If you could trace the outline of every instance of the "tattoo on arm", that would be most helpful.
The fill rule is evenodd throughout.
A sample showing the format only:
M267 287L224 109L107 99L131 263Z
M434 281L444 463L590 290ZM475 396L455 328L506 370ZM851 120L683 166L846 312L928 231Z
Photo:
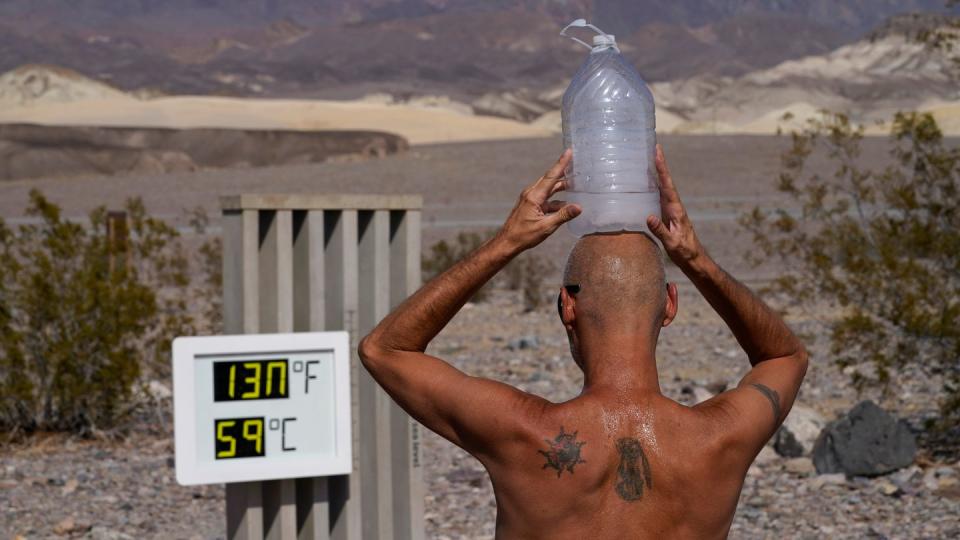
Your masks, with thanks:
M764 395L770 402L774 416L774 430L779 425L781 418L781 409L780 400L778 392L760 383L751 383L751 387L752 387Z
M615 486L618 495L624 500L630 502L639 501L642 497L644 489L652 489L652 474L651 469L640 442L634 438L620 438L616 444L620 459L617 471L619 479Z
M565 470L573 474L575 465L587 462L581 458L581 449L587 442L576 440L578 431L568 434L561 425L560 432L553 440L544 439L548 446L548 450L539 450L537 451L545 457L547 461L542 468L545 469L549 468L556 470L558 479Z

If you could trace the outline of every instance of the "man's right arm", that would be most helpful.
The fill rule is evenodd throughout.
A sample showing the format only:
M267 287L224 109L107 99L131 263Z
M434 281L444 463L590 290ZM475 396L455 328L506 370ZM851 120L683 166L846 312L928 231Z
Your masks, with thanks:
M753 368L742 380L736 389L724 393L704 403L702 407L724 414L728 437L723 437L741 452L734 452L749 462L778 428L791 408L807 369L807 356L804 346L788 327L781 317L743 285L722 269L705 251L699 241L674 185L661 149L657 148L657 164L660 180L662 220L652 216L647 220L651 231L659 238L668 254L723 319L747 354Z

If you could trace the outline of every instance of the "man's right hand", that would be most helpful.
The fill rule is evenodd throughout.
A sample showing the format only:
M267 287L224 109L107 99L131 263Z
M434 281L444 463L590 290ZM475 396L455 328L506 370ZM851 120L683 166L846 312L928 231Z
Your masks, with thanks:
M647 219L647 223L650 230L661 242L672 261L681 269L687 268L694 261L704 254L704 250L698 238L673 182L663 151L662 146L658 144L656 148L656 166L658 174L662 219L651 214Z

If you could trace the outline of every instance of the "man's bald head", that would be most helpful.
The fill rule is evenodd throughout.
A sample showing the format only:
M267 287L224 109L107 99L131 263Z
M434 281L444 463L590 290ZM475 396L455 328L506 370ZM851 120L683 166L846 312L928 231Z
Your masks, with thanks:
M598 234L585 236L578 241L570 253L564 274L564 285L581 285L581 290L576 296L576 317L588 323L597 325L607 331L635 332L639 325L650 325L651 331L660 328L667 300L663 257L659 248L649 237L642 233L626 232L615 234Z

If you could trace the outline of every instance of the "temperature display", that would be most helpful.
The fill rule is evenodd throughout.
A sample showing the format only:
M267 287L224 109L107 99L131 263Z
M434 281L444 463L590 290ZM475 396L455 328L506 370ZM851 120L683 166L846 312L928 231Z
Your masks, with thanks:
M252 360L221 362L213 362L213 383L214 401L252 400L285 398L289 397L288 384L288 360L284 359L277 360Z
M177 480L184 485L238 482L346 474L352 471L351 435L350 337L344 332L303 332L283 334L261 334L178 338L173 345L174 396Z
M216 419L215 424L216 444L215 442L216 459L255 457L264 456L264 417L252 418Z

